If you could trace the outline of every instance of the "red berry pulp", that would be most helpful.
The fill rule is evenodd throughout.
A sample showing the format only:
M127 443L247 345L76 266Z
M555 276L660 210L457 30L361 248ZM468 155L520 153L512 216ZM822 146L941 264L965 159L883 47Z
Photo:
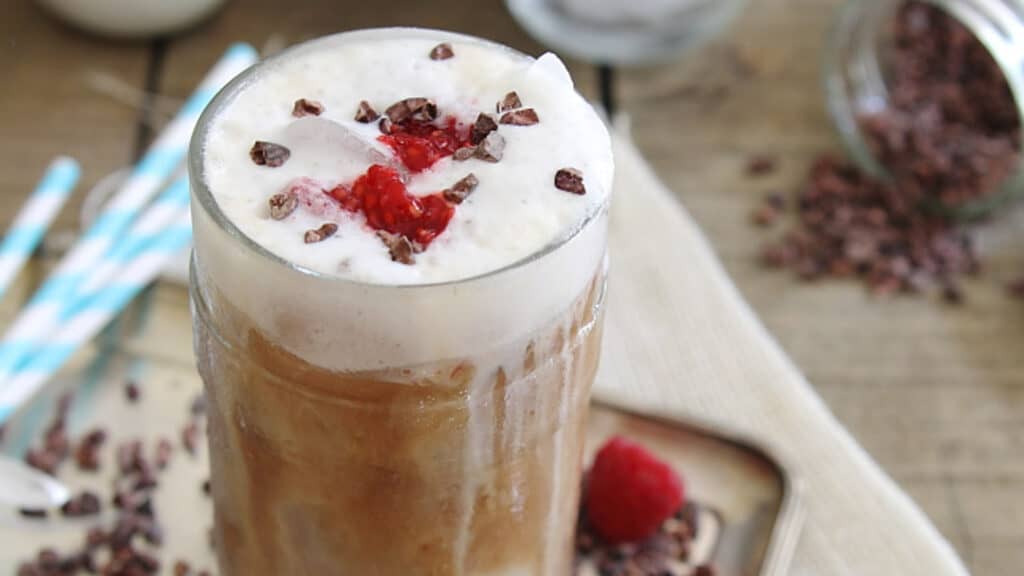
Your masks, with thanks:
M684 504L684 486L682 480L668 464L660 460L640 445L620 437L614 437L603 446L597 455L589 475L585 497L587 517L597 532L611 543L638 541L651 535Z
M457 149L471 144L468 129L460 127L455 118L450 116L439 124L409 120L393 126L391 134L382 135L378 139L393 149L406 168L413 172L420 172L428 168L442 158L453 154Z
M339 186L327 192L345 209L351 212L362 212L371 228L401 235L425 247L444 231L454 213L454 208L438 193L422 196L410 195L398 172L391 167L374 164L348 188Z

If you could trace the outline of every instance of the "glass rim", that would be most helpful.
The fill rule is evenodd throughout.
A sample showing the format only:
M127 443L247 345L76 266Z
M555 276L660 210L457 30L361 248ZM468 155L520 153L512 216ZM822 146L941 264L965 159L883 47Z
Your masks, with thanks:
M470 35L443 30L413 27L377 27L340 32L310 39L293 45L245 69L220 89L200 114L190 139L187 162L193 208L198 205L217 227L249 252L263 259L314 280L377 289L415 290L468 284L509 274L556 252L570 243L602 218L610 204L611 192L578 223L570 233L519 259L498 268L474 275L450 280L409 284L387 284L354 279L323 272L292 262L265 248L242 231L225 214L206 184L203 157L204 142L214 119L258 74L282 61L308 50L313 50L325 44L346 42L401 32L411 37L436 39L442 41L467 41L495 48L525 59L534 60L531 56L497 42ZM600 121L601 116L595 110L595 117ZM576 97L583 99L577 92Z

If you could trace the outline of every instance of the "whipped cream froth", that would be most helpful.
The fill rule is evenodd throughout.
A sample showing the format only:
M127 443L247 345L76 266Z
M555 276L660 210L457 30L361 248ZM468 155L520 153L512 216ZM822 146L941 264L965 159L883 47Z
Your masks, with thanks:
M271 341L317 367L347 372L430 364L445 359L474 358L492 367L480 371L489 378L495 366L519 358L530 339L557 323L603 271L613 168L608 134L596 113L573 89L566 70L553 55L533 59L477 38L430 30L393 28L349 32L301 44L251 69L214 99L194 135L189 163L193 187L194 270L196 306L227 300ZM410 265L397 262L363 213L350 212L322 191L337 183L348 186L373 164L397 165L395 152L379 140L379 127L354 121L362 99L383 114L392 103L412 96L434 99L440 116L471 122L482 111L489 112L512 89L540 120L531 126L498 125L506 144L501 161L440 159L427 170L409 174L405 183L410 194L435 196L473 172L479 183L459 205L445 228ZM255 164L249 153L256 140L285 145L291 153L280 167ZM555 174L567 166L580 170L587 193L580 195L555 187ZM283 202L271 217L270 198L293 183L301 188L302 204L291 213ZM293 103L300 98L318 101L325 107L320 116L293 117ZM454 56L446 60L430 60L431 49L443 42L451 44ZM336 232L309 244L305 233L336 223Z
M400 285L441 283L475 277L507 267L557 245L576 234L585 223L606 208L613 174L609 137L596 113L575 91L563 64L550 53L535 59L471 37L422 30L398 29L360 32L307 43L264 65L225 101L211 120L202 143L202 178L220 211L243 235L280 258L310 271L372 284ZM437 104L439 118L453 117L463 126L470 126L481 112L494 114L496 103L512 90L540 119L533 126L499 125L498 132L506 142L501 161L441 159L425 170L404 175L408 194L421 197L438 193L472 173L479 182L470 195L456 207L444 231L408 264L397 262L362 214L345 210L325 192L338 185L349 186L373 164L400 164L393 150L380 141L378 122L362 123L354 119L363 99L381 114L393 103L409 97L427 97ZM272 218L268 200L295 182L301 182L302 200L298 208L280 220ZM255 141L269 141L289 148L289 158L279 167L259 166L249 156ZM555 188L555 174L565 167L581 172L587 193L579 195ZM303 98L323 103L321 115L297 118L291 114L294 102ZM304 232L335 222L338 231L322 241L307 244ZM428 56L441 41L452 45L453 57L434 60Z

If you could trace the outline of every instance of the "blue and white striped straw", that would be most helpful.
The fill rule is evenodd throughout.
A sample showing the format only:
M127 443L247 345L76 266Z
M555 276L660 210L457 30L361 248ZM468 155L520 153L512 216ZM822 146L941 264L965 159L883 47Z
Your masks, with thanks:
M5 386L5 380L45 337L43 329L49 325L45 320L59 315L61 308L81 287L99 262L185 157L190 137L201 112L220 88L257 59L257 52L248 44L234 44L207 75L176 116L162 132L133 171L128 180L85 234L65 257L6 332L0 345L0 387Z
M0 299L5 294L18 273L42 239L52 222L71 194L80 176L80 167L74 159L67 157L58 157L51 162L44 175L15 218L0 247Z
M108 284L110 280L136 256L149 246L153 238L161 233L188 207L190 199L188 175L182 175L173 182L134 223L131 228L104 257L76 293L74 301L79 302L90 297ZM54 321L67 318L73 314L69 312L70 306L66 304ZM52 327L46 332L52 335Z
M78 350L126 307L131 300L157 276L170 260L176 257L191 241L192 233L189 210L186 206L181 208L170 225L135 247L111 282L89 296L77 299L68 306L60 327L35 354L22 363L0 387L0 425L4 422L21 404L36 393L70 358Z
M94 268L69 300L50 303L46 306L40 306L34 313L32 332L24 331L20 338L19 359L10 359L14 364L29 357L49 339L59 326L60 322L73 315L70 311L75 304L86 300L101 289L157 235L171 223L190 202L188 177L183 175L176 179L140 216Z

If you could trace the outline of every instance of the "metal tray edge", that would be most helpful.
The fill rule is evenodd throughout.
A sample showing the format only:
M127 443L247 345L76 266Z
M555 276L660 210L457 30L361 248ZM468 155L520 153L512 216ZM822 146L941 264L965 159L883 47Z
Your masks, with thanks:
M592 401L593 405L671 426L685 426L707 435L720 438L743 449L757 454L772 465L781 481L782 495L779 512L772 529L760 576L782 576L788 573L799 539L805 516L802 504L803 480L796 475L788 461L764 442L747 435L697 417L683 416L659 409L644 410L611 400L595 397Z

